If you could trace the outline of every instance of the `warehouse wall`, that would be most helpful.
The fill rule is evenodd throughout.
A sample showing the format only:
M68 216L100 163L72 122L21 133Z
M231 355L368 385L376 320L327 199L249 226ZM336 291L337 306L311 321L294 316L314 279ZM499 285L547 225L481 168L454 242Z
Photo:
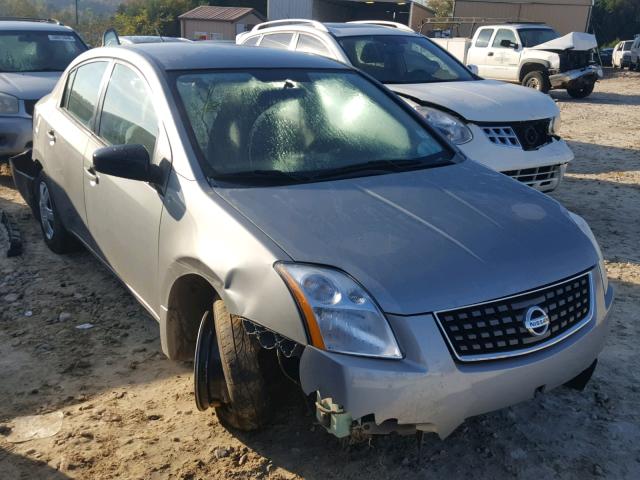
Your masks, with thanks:
M434 15L432 11L420 5L413 3L415 4L411 4L410 14L409 21L409 25L413 30L419 31L423 21L427 18L434 17Z
M308 19L313 18L313 6L314 0L268 0L268 20L275 20L291 18L299 18Z

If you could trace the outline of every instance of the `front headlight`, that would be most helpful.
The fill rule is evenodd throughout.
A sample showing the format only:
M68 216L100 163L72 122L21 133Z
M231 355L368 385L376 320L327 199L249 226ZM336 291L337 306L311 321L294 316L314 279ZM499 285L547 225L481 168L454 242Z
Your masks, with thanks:
M332 352L356 355L400 359L402 356L394 335L386 319L369 294L354 280L343 272L329 268L304 264L278 263L274 266L289 288L306 323L311 342L315 347Z
M595 249L596 249L599 261L599 269L601 276L603 287L605 294L608 289L608 280L606 268L604 261L603 255L600 248L598 243L591 229L586 221L580 216L572 212L568 212L574 222L591 241Z
M17 114L19 111L19 102L18 98L8 94L0 93L0 114Z
M552 118L550 123L549 126L549 133L552 135L558 135L561 125L561 116L559 112L558 115Z
M414 107L428 122L442 133L454 144L459 145L472 141L473 137L471 130L460 120L454 116L437 109L424 106L418 105Z

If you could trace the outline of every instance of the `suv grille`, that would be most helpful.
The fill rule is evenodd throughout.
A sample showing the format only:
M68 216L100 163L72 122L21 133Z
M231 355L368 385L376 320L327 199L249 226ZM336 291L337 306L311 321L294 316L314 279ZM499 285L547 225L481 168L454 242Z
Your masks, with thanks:
M35 105L38 101L38 99L34 99L36 100L24 100L25 111L28 115L33 116Z
M535 121L515 122L509 125L482 125L481 128L489 140L496 145L511 147L519 147L526 151L535 150L551 142L553 138L549 131L550 119L544 119Z
M463 362L490 360L526 354L547 347L560 341L572 334L590 321L591 299L591 273L586 273L557 284L517 295L481 304L448 311L437 312L435 316L440 329L457 359ZM548 330L543 335L537 336L530 333L524 325L524 318L527 311L531 306L538 306L546 312L550 321Z

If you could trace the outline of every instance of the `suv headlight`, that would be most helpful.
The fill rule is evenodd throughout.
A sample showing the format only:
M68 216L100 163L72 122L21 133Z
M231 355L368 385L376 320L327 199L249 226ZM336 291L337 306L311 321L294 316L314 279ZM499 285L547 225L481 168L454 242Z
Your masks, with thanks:
M551 119L549 126L549 133L552 135L558 135L561 125L561 115L559 112L559 114Z
M568 212L574 222L591 241L595 249L596 249L599 261L599 269L601 276L604 292L606 293L608 289L608 280L606 268L601 250L597 241L591 229L586 221L580 216L572 212Z
M311 342L315 347L332 352L364 356L398 359L402 356L394 335L386 319L376 304L363 287L345 273L334 269L305 264L278 263L274 266L289 288L306 323Z
M0 114L17 114L19 111L19 102L18 98L8 94L0 93Z
M418 112L424 116L427 121L441 132L454 144L459 145L472 141L473 137L471 130L459 119L454 116L437 109L424 106L418 105L414 107Z

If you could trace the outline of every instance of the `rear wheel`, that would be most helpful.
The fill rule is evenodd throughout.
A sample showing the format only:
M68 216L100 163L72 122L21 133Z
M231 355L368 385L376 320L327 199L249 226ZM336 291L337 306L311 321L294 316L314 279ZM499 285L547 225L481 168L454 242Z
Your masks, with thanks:
M268 421L270 409L268 388L259 361L259 355L261 348L255 338L250 337L246 332L241 317L231 316L222 300L216 300L213 307L215 329L221 362L227 389L228 401L216 407L216 413L223 424L245 431L254 430L261 427Z
M588 96L594 91L595 83L591 83L581 87L571 88L567 88L567 93L573 98L579 99L584 98Z
M39 218L41 229L45 243L53 252L60 254L72 251L77 248L77 243L73 237L66 229L62 223L53 198L51 192L49 181L42 170L36 179L35 188L35 193L37 200L38 207L37 214Z
M522 85L529 88L532 88L542 93L548 93L551 87L550 82L548 76L545 72L541 71L532 71L525 75L522 81Z

